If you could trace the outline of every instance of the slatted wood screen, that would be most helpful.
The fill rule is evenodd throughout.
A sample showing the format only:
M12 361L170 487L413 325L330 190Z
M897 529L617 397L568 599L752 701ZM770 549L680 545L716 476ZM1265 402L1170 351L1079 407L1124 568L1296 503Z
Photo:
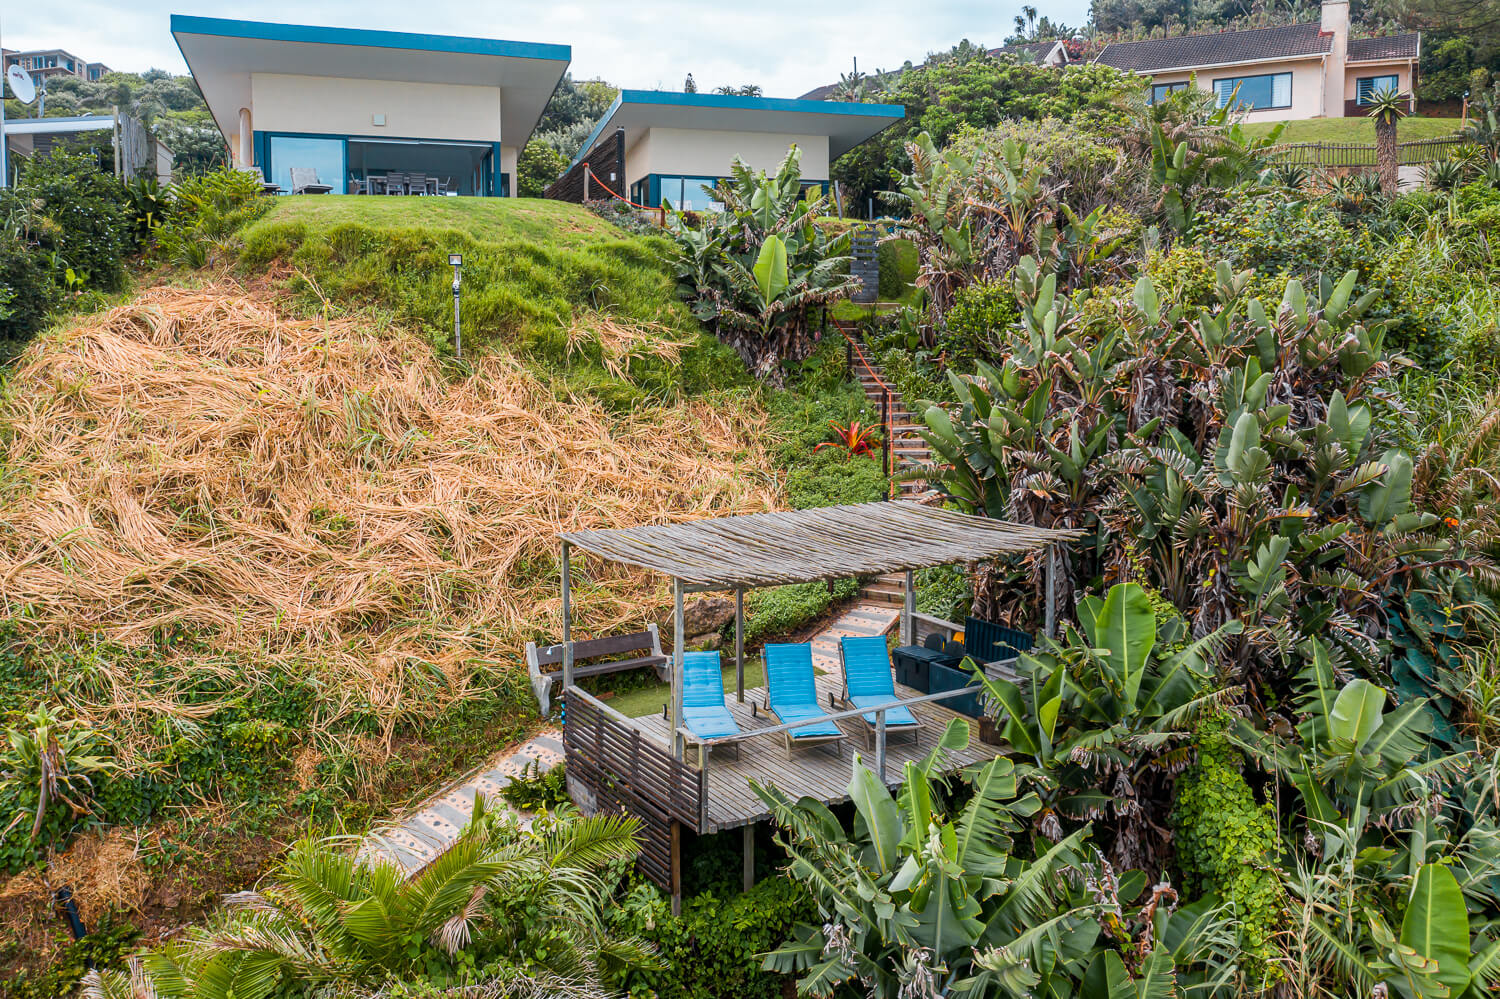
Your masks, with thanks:
M678 760L667 750L635 728L615 719L585 698L566 696L564 739L567 779L580 783L592 801L578 803L585 812L622 812L642 820L642 852L637 864L643 874L665 889L671 889L671 825L674 819L695 832L699 830L703 806L703 773Z

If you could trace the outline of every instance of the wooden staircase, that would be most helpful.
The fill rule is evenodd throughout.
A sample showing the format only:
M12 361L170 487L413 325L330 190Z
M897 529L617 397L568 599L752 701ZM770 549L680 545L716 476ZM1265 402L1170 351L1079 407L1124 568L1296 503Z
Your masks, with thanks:
M898 390L885 378L860 341L858 327L839 325L850 345L852 368L872 408L884 418L883 437L889 439L890 469L893 476L932 463L932 452L920 435L918 418L908 410ZM872 579L861 589L861 598L873 604L901 606L905 598L904 574L894 573ZM933 492L925 479L909 479L893 483L892 497L919 502Z

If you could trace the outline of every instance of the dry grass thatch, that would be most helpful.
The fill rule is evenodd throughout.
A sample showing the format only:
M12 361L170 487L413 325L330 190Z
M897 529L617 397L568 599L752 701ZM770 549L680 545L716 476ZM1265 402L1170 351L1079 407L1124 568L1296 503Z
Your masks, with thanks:
M316 677L329 712L371 707L387 720L424 713L464 691L479 666L510 668L526 639L560 632L555 532L771 509L775 499L761 416L699 399L654 409L632 418L613 417L591 403L560 400L510 358L486 357L470 377L451 383L420 341L349 319L291 320L233 287L161 289L33 345L12 377L0 415L7 471L0 502L0 601L58 642L96 635L130 645L176 625L210 637L217 654L195 660L201 669L273 668ZM601 633L664 616L666 591L658 578L601 563L579 589L583 629ZM88 708L122 723L145 708L186 717L212 708L178 703L170 688L122 675Z

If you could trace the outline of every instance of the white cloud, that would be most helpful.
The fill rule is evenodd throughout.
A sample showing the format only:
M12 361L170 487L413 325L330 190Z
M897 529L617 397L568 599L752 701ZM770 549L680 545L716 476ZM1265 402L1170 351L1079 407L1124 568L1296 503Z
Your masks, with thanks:
M925 5L903 0L875 0L841 7L780 0L730 5L709 0L664 0L632 4L594 0L442 3L387 0L324 0L318 4L264 0L248 7L243 3L68 0L34 1L18 10L10 3L0 28L6 48L63 47L82 58L132 72L158 66L178 73L187 70L167 28L172 13L502 38L572 45L575 78L601 78L626 87L679 89L690 71L704 91L719 85L760 84L768 96L795 96L839 77L857 56L861 69L893 68L966 38L995 46L1008 34L1020 1L989 5L973 0ZM1087 18L1087 0L1071 0L1042 12L1076 26Z

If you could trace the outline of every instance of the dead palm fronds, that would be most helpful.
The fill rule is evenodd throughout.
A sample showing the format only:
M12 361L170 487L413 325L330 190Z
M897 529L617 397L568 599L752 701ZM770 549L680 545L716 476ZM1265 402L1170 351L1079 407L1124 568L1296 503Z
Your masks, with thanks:
M291 673L316 685L325 716L372 710L389 733L399 719L429 715L495 670L516 667L523 642L560 632L555 533L773 508L764 419L755 411L699 399L616 417L590 401L561 400L510 357L483 357L464 380L452 383L418 339L346 319L290 319L233 288L157 289L129 305L86 319L30 348L12 377L0 413L6 480L0 491L0 603L50 642L88 644L96 637L127 647L180 631L205 639L208 647L177 655L183 671L254 686L256 671ZM151 737L153 715L189 730L210 706L178 695L190 681L169 674L148 679L96 656L87 675L64 684L74 712L108 721L126 743ZM586 565L576 607L584 630L601 633L658 619L666 608L665 586L643 573L614 565ZM670 357L666 343L652 336L658 356ZM638 330L610 341L639 341Z

